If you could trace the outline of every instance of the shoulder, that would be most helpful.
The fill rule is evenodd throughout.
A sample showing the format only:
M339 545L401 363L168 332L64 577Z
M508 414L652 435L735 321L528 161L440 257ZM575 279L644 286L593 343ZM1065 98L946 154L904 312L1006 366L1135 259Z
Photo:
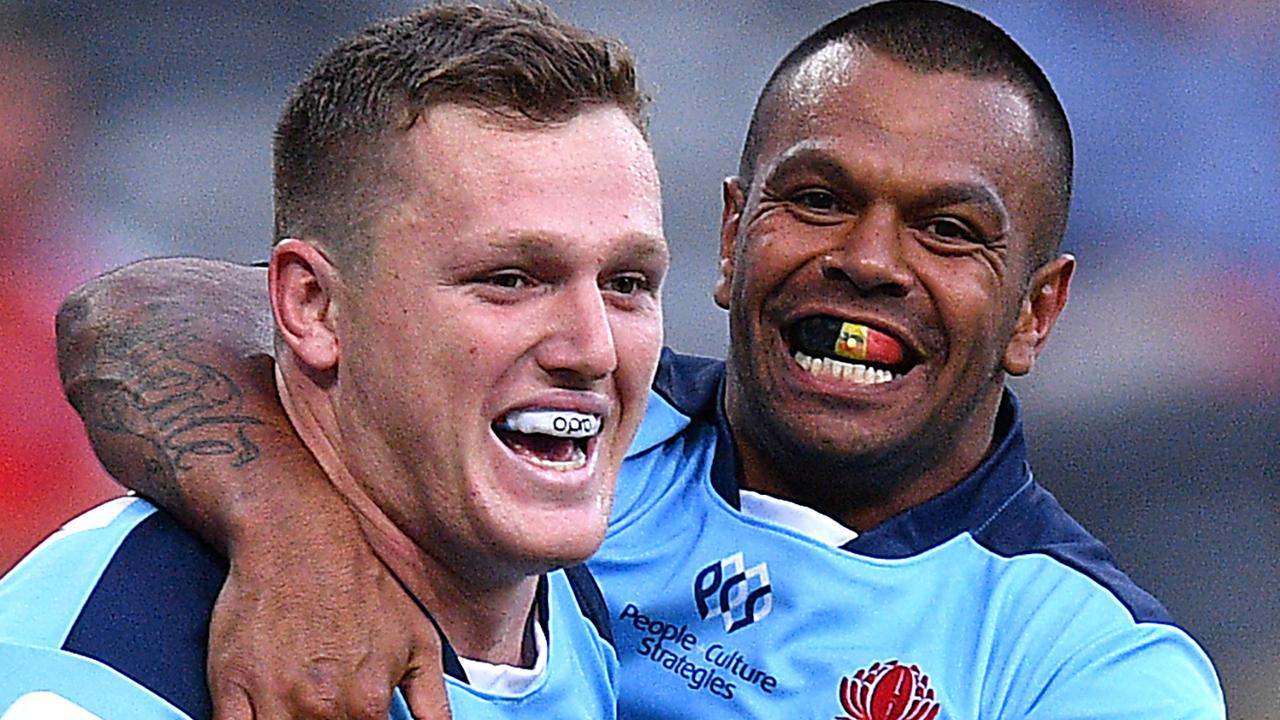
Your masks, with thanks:
M664 348L651 390L645 417L627 456L634 457L674 438L695 422L714 422L724 367L723 361L683 354Z
M225 561L167 515L141 500L128 498L110 502L72 521L33 552L0 582L0 641L60 653L76 661L92 661L148 689L193 717L208 716L211 712L205 680L205 662L209 616L227 572Z
M689 461L699 454L714 450L723 363L714 359L685 355L664 349L648 402L646 414L623 463L616 488L611 525L611 532L629 523L662 497L676 484L698 470L698 463Z
M190 716L147 688L112 668L80 655L56 649L30 647L0 641L0 667L5 668L4 676L0 678L0 716L7 720L123 720L189 720Z
M1000 574L1004 590L998 584L991 594L996 602L1009 601L1008 614L1023 618L1014 622L1028 641L1038 645L1033 661L1023 671L1042 677L1026 686L1041 688L1035 698L1026 698L1026 717L1047 718L1086 716L1103 708L1121 710L1117 717L1150 718L1222 718L1225 714L1220 683L1210 660L1193 638L1176 623L1160 602L1123 572L1106 546L1073 519L1048 491L1032 481L985 525L973 532L972 538L1006 567Z
M725 367L724 362L717 359L680 353L664 347L653 385L653 390L681 412L691 416L703 414L715 402L719 384L724 375Z
M1173 619L1156 598L1139 586L1121 570L1109 549L1067 513L1049 491L1031 480L996 515L972 533L975 540L989 552L1006 559L1040 556L1060 566L1062 572L1078 575L1082 581L1081 585L1111 596L1128 614L1132 622L1173 624Z
M1052 720L1086 717L1140 718L1154 720L1182 718L1189 720L1224 720L1226 713L1221 683L1211 662L1196 642L1177 626L1155 623L1118 624L1101 633L1072 632L1070 626L1060 627L1062 652L1052 647L1048 653L1027 659L1026 676L1041 675L1032 685L1037 689L1032 696L1015 687L1014 693L1022 696L1019 706L1026 709L1019 715L1030 720Z

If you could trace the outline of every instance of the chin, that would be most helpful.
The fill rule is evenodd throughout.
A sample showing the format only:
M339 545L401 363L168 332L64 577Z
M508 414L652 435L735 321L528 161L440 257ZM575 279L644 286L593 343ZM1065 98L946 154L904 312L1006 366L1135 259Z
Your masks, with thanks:
M554 542L549 544L547 548L547 554L555 566L564 566L581 564L594 555L603 541L605 533L605 523L601 522L595 527L582 527L567 537L563 536L556 538Z
M607 526L607 519L598 516L584 517L576 513L568 517L562 514L526 519L522 532L512 539L512 554L523 559L528 566L536 569L534 574L544 572L553 568L581 564L596 552L603 540Z

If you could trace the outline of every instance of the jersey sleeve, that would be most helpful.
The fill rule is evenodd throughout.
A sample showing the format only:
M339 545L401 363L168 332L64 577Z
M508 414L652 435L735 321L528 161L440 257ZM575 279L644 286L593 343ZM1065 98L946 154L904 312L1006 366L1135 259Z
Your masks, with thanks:
M1005 715L1033 720L1226 720L1225 704L1219 680L1208 657L1191 638L1175 626L1155 623L1140 623L1128 628L1115 630L1084 646L1053 670L1048 681L1036 695L1025 702L1025 711L1015 711Z
M174 706L117 671L90 658L58 650L0 643L0 698L0 720L153 720L193 720Z

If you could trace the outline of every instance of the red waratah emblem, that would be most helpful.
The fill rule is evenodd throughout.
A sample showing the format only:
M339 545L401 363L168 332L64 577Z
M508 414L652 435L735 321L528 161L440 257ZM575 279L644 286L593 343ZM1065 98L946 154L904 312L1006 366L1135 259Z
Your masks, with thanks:
M929 687L929 680L916 665L900 665L896 659L883 664L877 662L868 668L859 670L851 677L842 678L840 686L840 699L842 707L848 715L835 718L835 720L934 720L940 712L940 706L935 700L934 690Z

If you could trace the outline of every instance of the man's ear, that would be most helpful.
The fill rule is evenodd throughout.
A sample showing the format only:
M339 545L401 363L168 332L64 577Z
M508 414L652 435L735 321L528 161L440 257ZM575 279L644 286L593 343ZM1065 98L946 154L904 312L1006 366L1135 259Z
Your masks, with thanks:
M746 196L740 178L730 177L723 181L723 205L720 235L720 257L719 274L713 296L717 305L725 309L729 308L734 267L734 259L735 245L745 206Z
M337 317L336 291L339 280L337 270L319 248L308 242L296 239L285 239L277 244L273 251L268 271L269 292L277 331L302 365L312 370L324 372L335 368L339 359L339 344L335 325Z
M1026 375L1031 370L1068 298L1071 279L1075 268L1075 259L1070 255L1064 254L1037 269L1022 300L1016 327L1004 354L1003 365L1006 372L1014 376Z

